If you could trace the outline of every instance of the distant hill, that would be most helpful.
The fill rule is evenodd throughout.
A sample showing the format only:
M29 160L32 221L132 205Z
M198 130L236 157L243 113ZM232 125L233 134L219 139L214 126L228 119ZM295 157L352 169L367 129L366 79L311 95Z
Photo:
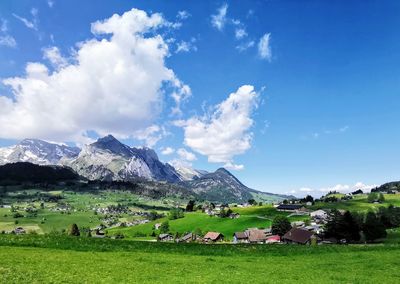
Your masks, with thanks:
M38 165L26 162L18 162L16 163L12 163L0 166L0 183L4 184L11 183L54 183L66 181L77 180L80 178L79 175L72 170L68 168L60 166L46 166Z
M259 191L249 188L240 182L237 178L224 168L220 168L212 173L207 173L196 179L183 183L185 184L202 198L206 200L229 203L240 202L246 202L250 199L253 199L266 202L276 202L292 198L292 196L288 196L269 193Z
M392 182L386 183L376 188L371 190L373 192L381 192L396 191L400 191L400 181L394 181L396 182Z

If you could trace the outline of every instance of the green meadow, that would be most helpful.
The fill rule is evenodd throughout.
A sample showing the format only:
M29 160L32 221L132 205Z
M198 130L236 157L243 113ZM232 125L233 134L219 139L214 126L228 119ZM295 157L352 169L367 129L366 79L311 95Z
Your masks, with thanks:
M39 236L0 236L0 261L1 283L172 283L241 283L250 281L254 283L397 283L400 278L399 259L400 248L399 244L391 245L305 246L275 245L226 245L175 244L118 240Z

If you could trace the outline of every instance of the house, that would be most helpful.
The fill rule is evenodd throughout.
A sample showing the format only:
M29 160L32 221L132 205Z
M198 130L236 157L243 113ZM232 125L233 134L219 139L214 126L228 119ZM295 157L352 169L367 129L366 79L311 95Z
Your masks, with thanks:
M161 226L161 223L156 223L154 226L155 230L159 230Z
M303 227L305 226L305 222L303 221L296 221L291 223L292 227Z
M306 209L303 205L299 204L280 204L280 205L275 208L279 211L290 212L306 211Z
M92 236L92 237L97 238L105 238L105 232L101 230L95 230L93 235Z
M14 229L13 232L14 233L18 235L23 234L27 233L26 232L25 229L22 228L22 227L18 227Z
M320 225L316 224L314 225L312 225L304 227L304 229L314 233L319 234L323 232L323 228Z
M195 241L200 239L200 237L192 233L189 233L181 237L178 241L179 242L185 242L187 243Z
M169 241L173 241L173 236L170 234L160 234L158 237L158 241L166 242Z
M214 242L223 241L224 237L223 234L222 234L218 232L209 232L203 237L204 242Z
M233 243L249 243L249 241L248 236L246 232L235 232L233 236Z
M302 244L310 244L311 240L314 235L314 233L304 229L298 228L293 228L285 234L282 238L282 239L285 243Z
M236 219L240 217L240 214L238 213L231 213L229 216L229 218L234 219Z
M264 230L256 229L251 229L246 231L248 235L249 241L251 243L265 243L266 239L266 234Z
M279 235L272 235L267 237L266 236L266 241L264 241L268 244L276 243L280 243L281 239Z
M318 210L314 211L310 213L310 217L314 219L323 219L323 220L327 218L328 217L328 213L326 211L322 210Z

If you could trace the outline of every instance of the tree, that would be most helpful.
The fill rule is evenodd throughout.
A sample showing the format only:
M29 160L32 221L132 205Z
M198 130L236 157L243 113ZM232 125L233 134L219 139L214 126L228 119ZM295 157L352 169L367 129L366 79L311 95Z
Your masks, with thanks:
M278 235L282 237L285 234L291 229L291 225L289 220L287 217L283 216L276 216L273 220L271 228L272 230L272 234Z
M189 212L193 212L195 204L195 201L193 200L189 200L189 201L186 207L186 211Z
M182 218L184 217L184 213L182 209L180 208L172 208L169 213L168 219L173 220L177 219Z
M253 199L249 199L248 202L250 205L255 205L258 203Z
M363 226L363 230L365 237L366 241L370 242L381 238L385 238L387 234L386 230L384 225L374 212L368 212L366 216L365 222Z
M168 221L164 221L161 225L160 228L160 232L163 233L168 233L169 231L169 223Z
M370 192L372 193L368 194L367 201L370 203L372 203L378 200L378 194L374 192Z
M76 225L75 223L71 225L68 231L68 235L71 236L80 236L80 232L78 227L77 224Z
M379 202L382 203L385 201L385 198L383 194L381 193L380 192L378 199Z

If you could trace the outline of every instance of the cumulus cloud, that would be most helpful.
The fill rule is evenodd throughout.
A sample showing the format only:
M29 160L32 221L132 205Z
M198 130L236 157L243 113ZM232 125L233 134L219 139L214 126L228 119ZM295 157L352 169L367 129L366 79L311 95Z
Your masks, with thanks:
M177 150L177 154L178 154L180 159L183 160L189 161L193 161L197 160L197 159L194 153L190 152L183 148L181 148Z
M249 131L253 124L253 119L251 118L252 112L257 105L258 95L254 90L254 87L249 85L243 85L235 93L231 93L227 99L213 108L213 113L204 115L203 117L194 116L186 120L177 121L175 125L184 128L184 143L194 151L208 157L208 161L212 163L225 163L226 166L232 169L242 169L243 165L235 165L232 158L247 151L251 147L252 133Z
M307 187L303 187L299 189L299 191L304 192L311 192L314 190L312 189Z
M216 14L211 16L211 22L212 26L216 28L217 30L222 31L224 27L227 20L227 15L228 5L225 3L218 9Z
M33 19L29 20L16 14L13 14L14 17L22 22L27 28L32 29L36 31L38 31L38 9L34 8L32 8L30 12L32 16L32 18Z
M160 140L165 137L168 133L165 129L164 127L161 127L157 125L152 125L148 127L134 132L134 135L133 135L136 139L144 141L146 146L151 147L153 147Z
M49 60L52 65L56 68L58 69L59 68L65 67L68 63L67 59L64 58L57 47L53 46L54 47L49 47L44 49L43 52L43 58Z
M4 79L3 83L12 89L14 97L0 96L0 138L20 139L27 137L35 137L55 141L81 141L89 130L102 135L110 133L118 137L137 137L152 145L162 131L152 124L160 113L163 103L164 87L172 88L175 102L179 104L190 95L190 88L179 80L173 71L165 66L165 59L169 54L168 47L163 38L157 31L168 26L168 22L158 13L149 15L144 11L133 9L120 15L115 14L110 18L92 23L91 30L95 37L78 44L76 50L71 54L70 63L66 63L55 49L45 51L45 57L61 68L51 73L45 64L36 62L26 64L26 75ZM145 140L146 134L156 138L152 140Z
M161 148L161 151L162 155L170 155L174 153L175 151L176 150L170 147L164 147L166 148Z
M258 45L258 53L261 58L267 60L267 61L271 61L272 57L272 53L270 45L271 35L270 33L265 33L260 39Z
M50 8L52 8L54 5L54 1L52 0L47 0L47 3Z

